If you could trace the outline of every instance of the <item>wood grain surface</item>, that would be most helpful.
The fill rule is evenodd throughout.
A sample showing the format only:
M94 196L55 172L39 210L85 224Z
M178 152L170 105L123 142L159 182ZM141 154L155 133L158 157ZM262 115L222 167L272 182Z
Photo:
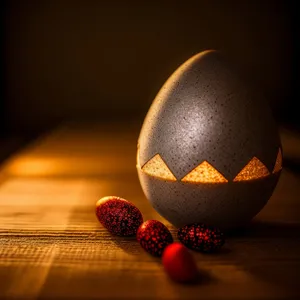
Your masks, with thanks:
M55 130L37 140L7 160L1 167L0 186L0 298L53 299L68 298L88 299L92 298L105 299L296 299L300 297L300 176L285 167L278 185L270 201L249 227L228 234L226 243L221 253L209 255L193 252L201 273L201 280L195 285L182 285L172 282L165 274L159 258L154 258L144 252L134 238L113 237L97 222L94 210L96 200L107 195L118 195L131 201L138 206L146 219L159 219L167 225L176 241L176 230L153 210L141 190L135 168L136 144L140 126L116 124L112 126L92 124L82 125L70 124ZM283 132L282 139L284 148L295 150L299 145L299 140Z

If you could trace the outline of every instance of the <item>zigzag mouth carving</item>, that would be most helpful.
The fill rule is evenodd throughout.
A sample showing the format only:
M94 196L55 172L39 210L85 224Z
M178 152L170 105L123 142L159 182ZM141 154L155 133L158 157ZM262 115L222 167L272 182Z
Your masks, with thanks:
M160 155L158 154L155 155L150 159L141 167L139 165L139 152L137 155L137 167L141 168L142 171L149 175L163 180L170 181L180 181L186 183L229 183L228 179L215 168L207 161L203 161L180 180L177 179ZM276 173L280 172L282 168L282 152L280 148L279 148L277 156L272 172L270 172L266 166L256 157L253 157L239 173L234 177L233 182L251 181L253 180L262 179Z

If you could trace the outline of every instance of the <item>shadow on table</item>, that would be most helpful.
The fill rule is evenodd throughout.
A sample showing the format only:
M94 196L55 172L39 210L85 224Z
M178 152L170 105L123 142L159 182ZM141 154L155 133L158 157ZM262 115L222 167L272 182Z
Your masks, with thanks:
M140 245L135 238L135 237L124 238L120 237L115 237L111 240L116 246L122 249L126 252L130 254L137 255L141 254L141 252L144 252ZM185 284L188 286L201 285L206 285L216 281L209 272L200 268L198 271L198 275L196 279L195 280ZM148 253L148 257L150 261L158 264L163 268L162 260L161 257L155 257L149 254ZM140 256L139 259L141 258Z
M300 158L295 158L297 157L292 158L288 157L285 157L284 160L283 167L295 173L299 174L300 172Z
M111 240L110 241L117 247L121 249L128 254L137 255L141 252L140 247L141 247L135 237L128 237L112 236Z
M250 238L254 237L263 238L261 237L268 238L287 238L300 237L300 223L273 222L268 222L264 221L254 220L246 226L230 231L226 233L227 238L243 237Z
M298 288L300 275L300 263L298 253L300 253L300 223L272 222L253 220L249 225L243 228L237 229L227 233L227 241L235 248L234 255L227 255L226 260L235 264L244 270L244 272L250 273L252 277L260 282L264 282L270 284L280 291L285 299L300 299L300 289Z

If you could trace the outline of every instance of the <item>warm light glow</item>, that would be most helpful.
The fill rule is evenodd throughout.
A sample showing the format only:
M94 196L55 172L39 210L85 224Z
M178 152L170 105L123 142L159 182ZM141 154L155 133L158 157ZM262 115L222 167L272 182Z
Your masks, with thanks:
M29 157L27 158L21 158L13 160L8 167L7 170L10 173L17 176L37 176L51 174L55 174L56 171L60 169L61 165L56 161L54 159L46 158L39 158Z
M279 149L276 160L274 168L272 173L274 173L279 172L282 168L282 153L280 147Z
M211 165L206 161L204 161L183 178L181 181L185 182L202 183L221 183L228 182L228 180L219 172Z
M142 168L143 171L149 175L160 178L166 180L172 181L176 181L176 179L175 177L170 170L159 154L157 154L145 164Z
M137 154L136 161L137 167L140 167L140 162L139 158L140 152L140 147L138 143L137 148Z
M36 154L25 154L12 157L3 164L1 169L1 173L7 176L49 177L58 176L90 176L89 174L97 175L110 174L115 174L115 172L126 172L131 169L132 165L134 166L135 161L130 159L124 163L120 163L121 159L112 154L102 155L81 155L75 154L71 155L67 154L44 155Z
M245 181L259 179L267 176L270 175L269 171L268 170L264 164L261 161L255 157L251 159L251 160L241 171L234 179L233 181Z

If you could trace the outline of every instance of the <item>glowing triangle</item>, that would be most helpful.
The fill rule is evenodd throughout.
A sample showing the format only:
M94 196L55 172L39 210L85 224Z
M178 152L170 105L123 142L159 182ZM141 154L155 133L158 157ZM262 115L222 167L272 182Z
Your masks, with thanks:
M269 175L270 174L267 168L260 160L255 157L253 157L250 162L246 165L234 179L233 181L245 181L257 179L265 177Z
M176 179L175 177L170 170L159 154L157 154L147 162L142 168L142 170L146 173L151 176L157 177L162 179L172 181L176 181Z
M282 152L280 148L279 149L276 160L272 174L273 173L279 172L282 168L282 160L283 160L282 156Z
M136 162L136 166L139 167L140 167L140 158L139 160L140 152L140 147L138 143L137 147L137 151Z
M228 180L211 165L206 161L204 161L184 177L181 181L185 182L202 183L221 183L228 182Z

